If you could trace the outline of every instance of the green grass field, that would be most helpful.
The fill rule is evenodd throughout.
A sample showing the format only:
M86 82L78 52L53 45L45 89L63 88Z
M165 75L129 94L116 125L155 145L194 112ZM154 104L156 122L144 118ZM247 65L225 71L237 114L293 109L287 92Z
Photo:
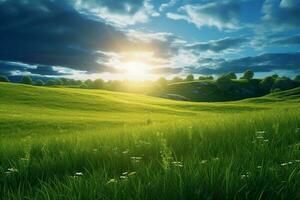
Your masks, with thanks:
M82 89L37 87L16 84L0 83L0 199L135 199L285 199L300 199L300 88L272 94L264 97L248 99L236 102L216 103L198 103L174 101L134 94Z

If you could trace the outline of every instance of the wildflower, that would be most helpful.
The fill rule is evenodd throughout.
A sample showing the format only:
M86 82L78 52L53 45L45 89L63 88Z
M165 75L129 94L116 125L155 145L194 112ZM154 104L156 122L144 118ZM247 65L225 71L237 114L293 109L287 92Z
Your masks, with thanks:
M136 174L136 172L134 171L129 173L128 172L128 176L132 176Z
M202 159L201 164L203 164L207 163L207 160L203 160Z
M264 137L262 136L258 136L255 138L260 139L264 139Z
M264 142L269 142L269 140L267 139L265 139Z
M123 172L122 175L125 176L129 173L126 171L127 172Z
M173 165L177 167L183 167L183 166L182 162L176 161L172 162Z
M213 158L214 161L218 161L219 159L219 157L217 157Z
M260 131L256 131L256 134L265 134L267 132L263 130Z
M257 166L257 169L261 169L263 167L261 166Z
M75 176L79 177L77 176L83 176L83 173L81 172L76 172L75 175Z
M281 163L281 166L287 166L289 164L287 163Z
M251 174L250 172L246 172L246 173L241 175L241 179L249 178Z
M289 161L288 163L289 165L293 164L293 162Z
M129 177L125 176L122 176L124 175L120 176L120 179L125 180Z
M299 163L300 161L300 160L295 160L295 162Z
M122 154L128 154L129 152L128 148L127 150L123 151Z
M142 157L131 157L130 159L134 162L139 163L142 159Z
M18 169L14 168L8 168L6 172L4 173L7 174L18 173Z
M116 183L119 182L115 179L110 179L106 184Z

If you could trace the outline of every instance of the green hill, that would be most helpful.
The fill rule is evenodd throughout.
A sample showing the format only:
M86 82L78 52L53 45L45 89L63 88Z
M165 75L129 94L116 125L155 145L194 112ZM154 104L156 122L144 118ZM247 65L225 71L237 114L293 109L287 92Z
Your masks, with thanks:
M300 86L300 83L296 81L290 81L288 86L286 85L278 86L274 82L272 87L266 90L260 83L262 81L259 79L252 79L250 80L232 80L228 83L223 83L218 84L217 81L211 80L206 80L185 82L181 82L177 83L169 84L163 92L166 94L170 94L179 95L188 99L195 102L219 102L240 100L248 98L258 97L266 95L270 90L278 87L282 87L281 90L285 90L298 87ZM224 88L224 84L227 86Z
M0 199L119 199L241 199L279 199L299 199L300 173L299 129L300 125L299 88L283 92L274 93L264 97L225 103L197 103L164 99L135 94L112 92L97 90L62 88L38 87L18 84L0 83Z

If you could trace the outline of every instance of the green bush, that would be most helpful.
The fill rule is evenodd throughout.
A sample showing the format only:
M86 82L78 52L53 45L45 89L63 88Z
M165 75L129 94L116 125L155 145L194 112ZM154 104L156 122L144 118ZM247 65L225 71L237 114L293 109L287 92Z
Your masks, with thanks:
M8 78L5 76L0 76L0 82L10 82Z
M44 86L46 84L41 80L37 80L35 83L36 86Z
M30 76L23 76L22 80L21 81L22 84L26 84L31 85L33 84L33 82Z

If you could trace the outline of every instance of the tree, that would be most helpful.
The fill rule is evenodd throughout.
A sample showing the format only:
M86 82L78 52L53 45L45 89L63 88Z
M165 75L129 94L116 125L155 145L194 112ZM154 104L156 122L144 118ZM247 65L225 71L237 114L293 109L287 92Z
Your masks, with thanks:
M27 84L32 85L33 83L33 82L30 76L23 76L23 77L21 81L22 84Z
M200 76L199 75L198 80L212 80L215 78L212 76Z
M254 76L254 72L250 70L246 70L241 78L242 79L251 80Z
M216 85L218 89L222 91L224 93L230 90L232 86L232 81L230 76L222 75L224 76L219 77L216 81Z
M104 81L101 79L98 79L94 80L94 81L92 85L93 88L98 89L102 89L104 86Z
M235 73L233 72L229 72L226 74L222 76L224 76L231 80L232 79L237 79L237 77Z
M296 81L300 81L300 75L296 75L294 79Z
M10 82L8 78L5 76L0 76L0 82Z
M162 88L165 88L167 86L168 82L164 77L160 77L157 81L157 85Z
M193 74L189 74L188 76L187 74L186 81L194 81L194 75Z
M41 80L37 80L35 83L36 86L44 86L46 84Z
M273 87L272 85L272 89L287 90L293 88L294 85L292 80L290 78L286 77L280 77L282 78L277 78L274 82Z
M262 81L261 79L260 86L264 91L269 92L270 92L270 91L272 88L275 80L273 76L267 76L269 77L265 77Z
M169 82L173 83L176 83L184 81L183 80L183 79L177 76L173 77L173 79Z
M47 86L52 86L56 85L56 80L52 79L49 79L46 83Z

